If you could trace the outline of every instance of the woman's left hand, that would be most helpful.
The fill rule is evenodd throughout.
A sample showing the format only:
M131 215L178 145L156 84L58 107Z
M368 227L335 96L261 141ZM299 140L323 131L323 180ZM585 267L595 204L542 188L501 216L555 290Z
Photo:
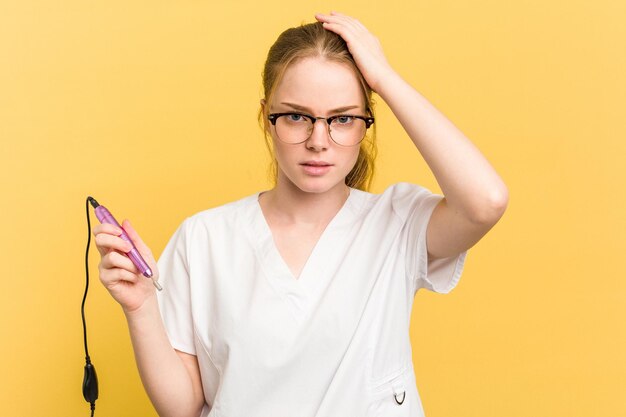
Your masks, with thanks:
M330 15L322 14L316 14L314 18L323 23L324 28L338 34L343 38L359 69L369 86L377 93L381 83L384 79L394 72L383 53L382 47L377 37L370 33L365 26L356 19L331 10Z

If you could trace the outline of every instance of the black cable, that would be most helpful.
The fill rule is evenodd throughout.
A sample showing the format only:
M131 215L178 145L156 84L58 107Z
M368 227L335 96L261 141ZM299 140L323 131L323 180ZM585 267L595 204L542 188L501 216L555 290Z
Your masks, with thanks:
M84 308L89 286L89 279L88 258L91 236L89 209L89 204L91 201L96 202L92 197L88 197L86 203L86 210L88 229L88 239L85 257L86 281L85 290L81 306L81 313L83 329L84 339L85 358L86 362L84 369L83 389L83 396L86 401L90 403L91 413L91 417L94 417L95 407L95 402L98 397L98 384L96 371L94 366L92 365L88 351L86 321L85 319Z
M86 210L88 229L88 240L86 250L85 258L86 278L86 282L84 294L82 301L81 310L82 321L84 337L84 348L87 362L90 362L89 358L87 340L87 334L86 323L85 319L84 308L89 286L89 277L88 262L88 258L91 236L90 224L89 207L89 196L86 202Z

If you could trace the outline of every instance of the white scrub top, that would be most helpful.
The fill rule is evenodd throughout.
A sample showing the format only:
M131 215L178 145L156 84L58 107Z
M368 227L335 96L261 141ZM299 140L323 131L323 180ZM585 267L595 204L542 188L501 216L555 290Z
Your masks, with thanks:
M206 401L201 417L269 417L424 416L415 381L409 332L409 324L414 295L422 287L442 294L451 291L459 280L467 253L427 263L426 230L432 210L443 197L417 185L400 183L389 187L381 195L350 188L349 198L324 230L297 280L279 254L258 201L260 192L225 205L203 211L185 219L175 232L158 261L162 291L158 293L160 310L171 344L175 349L197 356Z

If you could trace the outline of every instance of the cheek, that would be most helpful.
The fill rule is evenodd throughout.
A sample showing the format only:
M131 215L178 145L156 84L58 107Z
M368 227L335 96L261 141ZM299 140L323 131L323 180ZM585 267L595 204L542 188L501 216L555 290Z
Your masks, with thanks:
M276 158L279 162L282 160L288 159L290 154L290 149L286 146L289 146L280 142L275 139L273 139L273 144L274 154Z
M354 166L355 166L358 159L359 154L359 150L360 148L355 149L357 150L350 150L350 151L346 156L346 169L349 171L347 172L351 171Z
M275 157L279 170L283 171L283 173L286 168L289 172L290 167L294 167L294 163L297 159L298 150L296 148L301 145L288 145L274 139L273 142L274 157Z

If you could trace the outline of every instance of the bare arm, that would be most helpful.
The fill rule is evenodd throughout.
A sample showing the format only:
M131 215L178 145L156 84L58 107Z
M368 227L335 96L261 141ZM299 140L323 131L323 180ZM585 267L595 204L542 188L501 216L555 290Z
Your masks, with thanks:
M508 190L504 183L480 151L440 112L396 73L391 70L381 83L378 92L392 110L431 169L440 186L445 197L434 210L427 229L428 254L430 258L443 258L452 256L470 248L491 229L503 214L508 203Z
M128 257L121 254L129 251L132 246L119 237L121 231L114 226L106 223L95 227L93 231L98 249L102 258L99 267L100 279L115 300L121 305L127 321L138 369L145 389L158 414L163 417L199 417L205 401L202 388L199 369L195 356L176 351L169 341L158 306L155 290L150 279L143 277ZM129 223L125 221L123 226L129 236L158 279L159 272L152 253Z
M196 356L175 350L170 344L159 313L156 298L147 299L143 307L133 312L125 312L127 320L137 365L143 385L150 399L158 413L160 417L195 417L199 416L205 401L203 393L199 369Z

